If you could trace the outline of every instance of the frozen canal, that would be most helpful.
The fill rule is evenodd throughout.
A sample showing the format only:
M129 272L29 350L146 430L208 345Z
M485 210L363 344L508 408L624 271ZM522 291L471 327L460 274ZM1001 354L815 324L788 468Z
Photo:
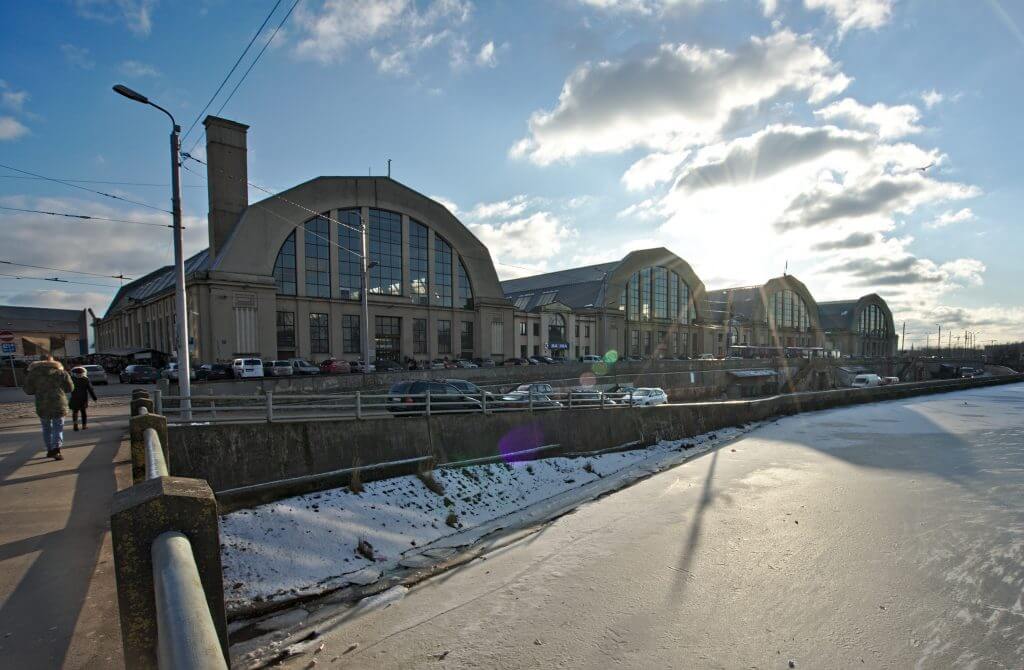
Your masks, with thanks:
M1022 667L1024 641L1024 383L794 416L766 425L725 446L598 501L487 557L411 589L402 600L324 631L319 659L330 667L665 668L787 668L877 668ZM307 667L309 655L291 659L289 667Z

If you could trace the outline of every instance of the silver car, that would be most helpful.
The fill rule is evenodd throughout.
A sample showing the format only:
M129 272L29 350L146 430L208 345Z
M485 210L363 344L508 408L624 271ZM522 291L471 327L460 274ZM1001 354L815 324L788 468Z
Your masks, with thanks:
M86 373L89 380L93 385L106 385L109 383L105 369L101 365L91 364L79 366L86 370Z
M289 361L293 369L295 375L318 375L321 371L319 367L301 358L291 358Z
M289 360L275 360L265 363L264 368L266 376L277 377L292 376L295 372L293 365Z

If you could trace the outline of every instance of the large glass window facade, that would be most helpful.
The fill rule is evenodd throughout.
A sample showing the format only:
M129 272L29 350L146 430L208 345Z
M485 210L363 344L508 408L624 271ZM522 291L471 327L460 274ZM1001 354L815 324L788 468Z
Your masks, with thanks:
M473 309L473 293L468 275L461 257L459 256L457 264L457 276L458 302L459 307L465 309Z
M654 303L653 318L658 319L668 319L668 314L667 306L668 298L668 273L666 269L662 267L653 267L654 295Z
M361 354L360 316L347 314L342 316L342 339L343 353L350 354Z
M467 359L472 358L474 349L474 323L471 321L462 321L460 335L460 356Z
M789 328L807 332L810 328L809 311L801 297L794 291L786 289L774 292L769 298L769 303L767 307L767 319L771 328Z
M427 319L413 319L413 354L424 354L428 353L427 342Z
M409 247L408 251L410 282L410 295L415 304L427 304L429 295L429 273L428 248L429 228L411 219L409 225Z
M359 299L362 281L361 274L361 260L362 248L360 210L356 209L338 210L338 268L340 297L346 299Z
M674 322L678 320L679 314L679 288L680 280L678 274L674 272L670 272L668 276L668 319Z
M450 354L452 350L452 345L451 320L438 320L437 325L437 336L438 354Z
M863 308L858 315L856 327L856 331L863 334L875 336L883 336L887 333L886 321L884 313L880 307L874 304L870 304Z
M402 295L402 237L401 214L384 210L369 209L369 260L377 264L370 269L370 293L389 295Z
M308 221L304 224L305 270L305 277L306 295L310 297L331 297L330 268L330 245L328 219L321 216Z
M278 293L284 295L296 295L297 290L296 269L296 250L295 246L296 234L294 230L285 240L280 249L274 265L273 272Z
M325 354L329 353L329 327L328 314L324 313L309 313L309 320L310 350L312 354Z
M400 357L401 329L401 317L375 316L375 347L376 357L380 359L397 361Z
M639 273L634 273L631 277L628 283L628 306L627 319L631 321L637 321L640 317L640 312L639 308L640 302L640 288Z
M444 307L452 307L452 248L443 238L435 233L434 240L434 255L435 261L434 266L435 294L435 304Z
M640 319L647 321L651 319L651 268L644 268L639 272L640 280Z
M658 266L642 269L631 276L620 298L620 308L626 311L627 321L638 321L665 320L686 324L691 323L696 315L692 302L689 287L678 274L663 267Z
M295 333L295 313L288 311L278 311L276 315L277 345L278 349L294 349L296 340Z

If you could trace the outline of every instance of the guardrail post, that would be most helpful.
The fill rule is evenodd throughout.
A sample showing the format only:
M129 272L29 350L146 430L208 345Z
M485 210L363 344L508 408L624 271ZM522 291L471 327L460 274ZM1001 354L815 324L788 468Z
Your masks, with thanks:
M191 545L207 605L226 661L228 645L221 567L217 504L212 490L205 480L174 477L161 477L141 482L114 495L110 521L119 604L125 665L129 668L157 669L158 632L152 552L154 540L165 532L176 531L187 537Z
M606 407L605 398L605 394L604 390L599 392L600 402L600 408L603 409Z
M131 460L132 480L136 484L145 480L146 473L145 440L144 435L147 428L155 429L160 439L161 444L165 459L167 460L168 431L166 417L161 415L148 413L134 416L129 421L130 451Z
M162 403L163 395L159 388L154 391L154 409L155 413L159 415L163 415L163 408Z
M130 412L132 417L139 415L141 407L145 407L149 413L155 413L155 406L152 400L148 397L148 393L146 397L138 396L134 396L130 402Z
M534 408L533 397L533 393L532 391L528 391L528 411L532 413Z
M266 418L268 422L273 422L274 417L273 408L273 391L267 391L265 395L266 407Z
M481 389L481 405L482 413L485 414L487 413L487 392Z
M425 394L425 410L426 416L430 417L431 405L431 396L429 388L428 388Z
M361 392L356 390L355 395L355 413L356 419L362 419L362 413Z

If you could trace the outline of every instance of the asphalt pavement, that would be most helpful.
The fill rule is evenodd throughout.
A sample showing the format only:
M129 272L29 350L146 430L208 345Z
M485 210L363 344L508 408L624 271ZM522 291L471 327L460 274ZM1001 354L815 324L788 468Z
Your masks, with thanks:
M403 599L324 631L308 648L322 666L353 668L952 668L1021 668L1024 646L1024 383L797 415L771 423L726 446L588 505L493 553L410 589ZM311 667L308 652L286 662L287 667Z

